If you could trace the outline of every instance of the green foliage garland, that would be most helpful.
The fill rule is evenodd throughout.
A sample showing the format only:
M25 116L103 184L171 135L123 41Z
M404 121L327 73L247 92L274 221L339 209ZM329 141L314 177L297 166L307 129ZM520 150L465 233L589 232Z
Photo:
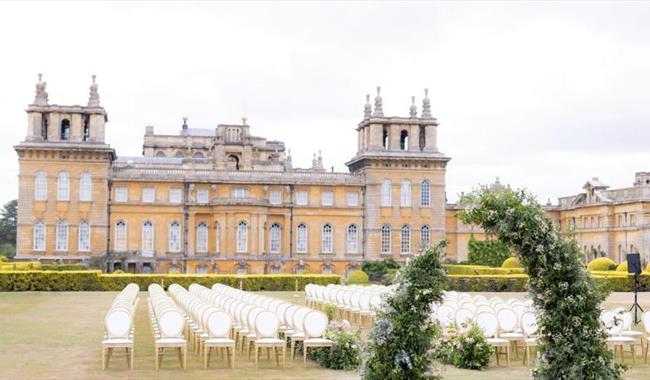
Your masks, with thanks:
M363 378L375 380L420 379L432 376L432 341L440 335L439 324L430 319L429 314L432 302L442 302L442 290L446 282L446 275L442 265L441 258L445 243L441 242L415 258L399 273L397 281L398 286L394 293L385 300L384 310L378 313L375 324L369 335L369 339L365 354Z
M539 346L541 357L533 371L534 378L547 380L600 379L616 380L622 378L622 367L614 363L612 353L606 348L606 336L599 322L599 305L607 295L598 291L594 281L582 264L580 252L574 240L562 240L554 223L544 212L532 196L523 191L511 191L491 192L484 188L474 198L471 206L459 216L464 223L481 225L487 233L495 234L500 241L514 248L530 276L529 285L535 304L539 311Z
M468 244L468 262L471 264L476 264L485 265L493 267L500 267L504 261L510 257L511 253L507 245L498 240L490 239L484 241L475 239L473 235L471 235Z

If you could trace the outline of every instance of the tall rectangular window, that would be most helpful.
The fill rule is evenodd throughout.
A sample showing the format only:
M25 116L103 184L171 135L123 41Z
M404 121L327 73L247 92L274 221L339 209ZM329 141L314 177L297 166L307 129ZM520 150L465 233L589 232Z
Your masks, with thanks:
M79 225L79 229L78 233L79 235L78 246L78 250L82 252L87 252L91 250L91 241L90 224L86 221L81 221Z
M215 225L215 235L216 233L215 240L215 251L216 253L220 253L221 239L221 233L220 224L217 222Z
M360 205L359 204L359 196L358 192L347 192L347 197L346 195L347 201L347 205L352 207Z
M196 236L196 252L200 253L204 253L208 252L208 227L206 223L201 222L197 225Z
M308 249L308 242L307 227L304 223L300 223L297 227L296 232L296 252L301 253L307 253Z
M429 227L425 225L421 227L421 243L422 249L426 250L430 245L430 231Z
M237 229L237 236L236 234L237 242L237 253L246 253L248 250L248 227L246 222L243 221L238 224Z
M68 251L68 223L64 221L58 221L56 224L56 240L55 247L56 251Z
M152 257L154 253L154 227L152 222L147 220L143 223L142 230L142 236L141 240L142 254L147 257Z
M45 251L45 239L46 229L44 221L37 221L33 227L33 251Z
M358 253L358 228L356 224L350 224L352 225L348 226L347 233L347 252L350 253Z
M128 188L126 187L117 187L115 190L115 201L118 202L127 202L128 200Z
M47 200L47 174L44 172L39 172L35 174L34 196L34 200L41 201Z
M308 192L306 191L297 191L296 194L296 204L300 206L303 206L308 205Z
M197 203L202 204L207 204L209 201L209 190L207 189L201 189L197 190Z
M173 221L169 227L169 241L168 248L170 252L181 252L181 232L180 223L177 221Z
M381 188L381 206L384 207L390 207L391 205L391 200L392 184L390 180L386 179L382 181Z
M142 202L149 203L153 203L155 200L155 189L153 188L143 188L142 191Z
M57 178L57 200L62 201L69 201L70 197L70 178L69 173L65 172L60 172Z
M280 253L281 249L281 229L279 224L275 223L271 226L270 231L270 253Z
M383 225L381 229L381 239L380 243L381 253L384 254L390 254L391 252L391 227L387 225Z
M328 223L324 225L322 229L321 250L322 253L333 253L333 230L332 225Z
M82 173L80 177L79 188L79 201L92 201L92 176L88 173Z
M424 180L421 182L420 191L420 201L422 207L430 206L430 183L428 180Z
M275 189L270 191L270 204L275 205L280 205L282 201L282 195L281 190L277 190Z
M401 186L401 195L400 206L403 207L410 207L411 205L411 184L409 180L403 180Z
M169 202L171 203L178 204L182 202L182 190L178 188L171 188L169 191Z
M121 252L127 250L127 229L126 222L120 220L116 223L115 228L115 238L114 247L115 251Z
M400 245L402 254L407 254L411 252L411 230L409 226L403 226L401 230L401 243Z
M322 206L332 206L334 203L334 196L332 191L323 191L322 194Z

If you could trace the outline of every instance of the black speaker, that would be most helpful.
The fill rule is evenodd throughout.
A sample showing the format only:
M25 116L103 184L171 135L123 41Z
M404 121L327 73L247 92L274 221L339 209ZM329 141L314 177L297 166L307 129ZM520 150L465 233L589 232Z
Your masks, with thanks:
M628 272L637 275L641 274L642 270L641 268L640 255L639 253L630 253L626 255L626 256L628 267Z

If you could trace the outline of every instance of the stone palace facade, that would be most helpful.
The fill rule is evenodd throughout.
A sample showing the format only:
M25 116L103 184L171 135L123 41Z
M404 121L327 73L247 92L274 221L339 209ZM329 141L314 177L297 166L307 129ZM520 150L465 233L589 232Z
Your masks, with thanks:
M27 108L28 124L26 139L15 147L19 158L19 191L17 259L53 262L83 262L99 258L108 271L214 273L336 273L344 275L359 267L361 261L393 257L401 262L442 238L449 240L448 256L459 261L467 258L467 242L472 234L482 239L484 234L474 226L463 225L454 215L463 206L445 203L445 171L449 158L439 151L437 143L437 121L432 115L426 90L419 115L413 97L408 117L385 116L378 87L373 108L368 95L363 118L356 128L358 143L357 154L348 161L349 174L325 171L320 154L314 157L311 168L293 168L290 152L282 142L254 136L245 118L240 124L221 124L209 129L189 128L186 118L177 135L156 134L152 126L145 127L143 157L119 157L104 139L108 115L101 105L94 75L87 106L50 104L45 84L39 75L35 99ZM606 255L619 260L628 250L640 250L646 258L650 252L650 237L645 228L647 202L650 198L650 174L640 173L632 189L610 190L596 179L585 184L585 193L560 199L560 206L547 206L547 212L565 229L575 230L586 257Z

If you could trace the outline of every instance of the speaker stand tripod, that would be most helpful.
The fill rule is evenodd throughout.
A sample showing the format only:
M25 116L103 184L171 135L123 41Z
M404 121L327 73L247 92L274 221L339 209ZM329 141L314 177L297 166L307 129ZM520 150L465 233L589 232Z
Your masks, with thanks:
M639 305L638 300L638 287L639 275L635 273L634 278L634 302L630 309L628 310L630 311L634 310L634 324L636 325L640 323L641 322L638 318L638 311L640 310L642 314L644 312L643 308Z

